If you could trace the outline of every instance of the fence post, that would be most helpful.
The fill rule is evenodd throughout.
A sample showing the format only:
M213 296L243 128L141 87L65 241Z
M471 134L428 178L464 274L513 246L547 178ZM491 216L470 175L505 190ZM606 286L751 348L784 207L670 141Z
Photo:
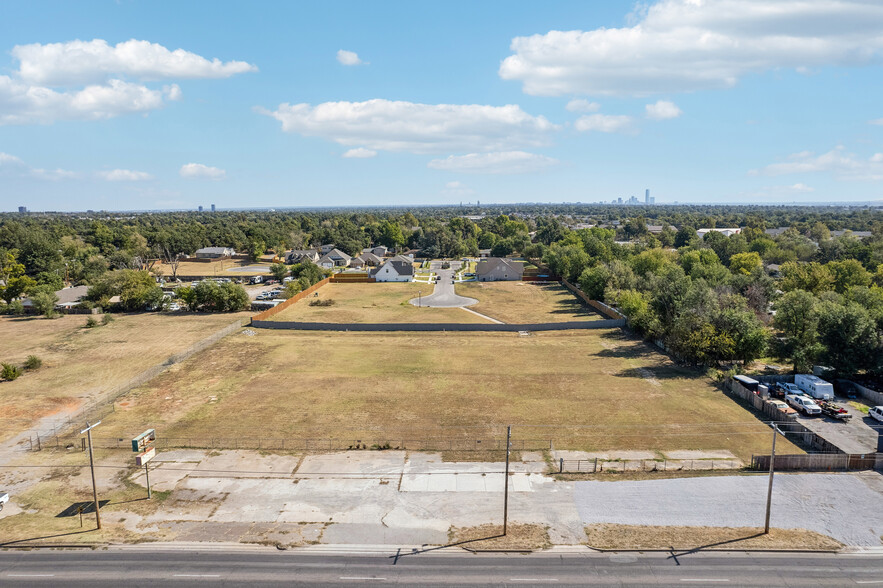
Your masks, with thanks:
M559 458L559 473L563 473L563 458Z
M593 473L595 473L597 472L598 464L598 459L597 456L594 460Z

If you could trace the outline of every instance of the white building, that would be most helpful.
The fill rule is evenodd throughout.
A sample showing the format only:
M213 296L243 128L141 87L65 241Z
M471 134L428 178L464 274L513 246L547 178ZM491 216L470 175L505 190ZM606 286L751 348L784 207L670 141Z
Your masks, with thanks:
M385 262L384 264L372 272L371 275L377 282L408 282L412 280L414 276L414 270L413 263L399 256Z

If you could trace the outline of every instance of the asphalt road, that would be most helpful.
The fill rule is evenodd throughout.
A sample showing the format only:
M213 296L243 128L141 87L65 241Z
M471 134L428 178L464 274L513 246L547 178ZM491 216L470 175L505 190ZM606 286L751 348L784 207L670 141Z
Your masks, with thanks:
M410 303L416 306L449 308L454 307L462 307L477 303L476 299L457 295L452 281L455 270L459 268L461 262L451 262L451 269L440 269L441 263L431 262L432 271L438 273L439 279L435 284L433 294L412 299Z
M564 555L462 554L427 553L403 556L304 555L297 552L192 550L167 551L162 548L141 550L113 549L106 550L22 551L0 552L0 585L5 586L126 587L149 586L263 585L311 586L396 585L421 586L433 585L560 586L592 585L603 586L870 586L883 584L883 555L706 553L673 555L664 553L603 553Z

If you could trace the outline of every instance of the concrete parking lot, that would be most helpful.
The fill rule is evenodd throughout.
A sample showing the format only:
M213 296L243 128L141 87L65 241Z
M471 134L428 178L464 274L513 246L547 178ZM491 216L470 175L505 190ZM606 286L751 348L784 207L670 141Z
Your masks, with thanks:
M823 416L808 417L803 415L797 415L797 421L812 431L835 445L847 454L864 454L876 452L878 437L878 430L882 424L868 417L854 407L847 404L846 400L837 398L836 403L846 409L853 417L846 422Z

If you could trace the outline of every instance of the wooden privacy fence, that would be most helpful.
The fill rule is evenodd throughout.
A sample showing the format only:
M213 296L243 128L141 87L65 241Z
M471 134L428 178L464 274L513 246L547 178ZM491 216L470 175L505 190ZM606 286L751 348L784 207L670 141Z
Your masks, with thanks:
M331 278L326 278L313 285L274 307L261 312L252 317L252 324L256 321L262 321L282 311L311 294L323 286L331 281Z
M602 302L590 298L577 287L566 280L562 278L561 283L583 302L587 305L593 308L603 315L611 319L620 319L625 320L627 317L615 309Z
M584 460L572 460L560 459L558 463L558 473L593 473L616 472L691 471L739 470L744 466L738 459L669 460L607 460L595 458Z
M862 455L856 454L795 454L775 455L775 471L850 471L883 469L883 455L872 453ZM764 471L769 471L771 455L753 455L750 469Z
M375 279L371 277L368 273L339 273L331 275L330 282L335 283L374 283Z

